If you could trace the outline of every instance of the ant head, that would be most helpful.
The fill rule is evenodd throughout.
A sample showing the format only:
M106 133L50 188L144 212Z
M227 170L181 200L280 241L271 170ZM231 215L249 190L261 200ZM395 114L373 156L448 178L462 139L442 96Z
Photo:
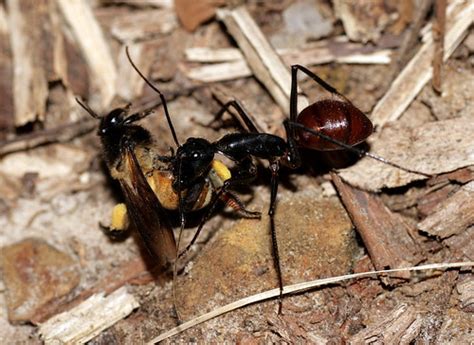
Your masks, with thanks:
M195 184L195 181L207 174L211 165L214 155L214 148L210 142L201 138L189 138L183 145L178 148L176 155L176 163L174 167L173 175L177 177L173 184L173 188L176 190L184 190Z

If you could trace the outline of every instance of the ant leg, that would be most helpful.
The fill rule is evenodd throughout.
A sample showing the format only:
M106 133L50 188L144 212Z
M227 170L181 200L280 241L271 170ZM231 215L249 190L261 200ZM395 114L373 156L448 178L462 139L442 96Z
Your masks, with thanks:
M233 193L229 191L227 191L227 192L221 195L221 200L223 200L227 206L229 206L233 209L241 216L244 218L255 219L260 219L261 217L261 212L255 211L250 211L246 209L244 204L242 202L238 197L238 196Z
M213 213L216 207L219 200L224 198L224 202L225 200L224 196L228 193L227 189L235 185L246 183L255 179L257 172L256 167L251 158L252 157L246 157L236 165L242 168L239 173L233 176L228 180L226 180L221 188L211 201L208 211L201 221L197 229L195 234L190 242L182 252L177 257L182 257L191 247L197 239L205 224L209 219ZM259 212L253 212L245 210L245 208L241 208L251 216L249 218L257 217L257 213L260 215Z
M230 106L233 101L230 101L222 105L221 109L215 114L213 119L206 125L210 127L211 127L212 123L213 125L214 123L222 120L222 117L225 112L228 111Z
M180 257L184 256L195 243L197 240L205 224L209 220L215 209L217 205L219 200L222 200L231 207L236 209L238 213L242 215L246 218L254 219L257 218L261 218L261 213L246 210L240 200L234 195L226 190L231 184L229 184L224 187L215 195L211 201L208 211L201 221L192 239L188 244L184 250L177 256ZM229 204L232 202L237 202L237 205L233 206Z
M276 204L276 200L278 188L278 177L279 165L278 161L270 162L271 178L271 196L270 205L268 213L270 220L271 228L272 248L273 252L274 264L276 271L278 279L280 293L279 296L279 301L278 314L282 314L282 307L283 285L283 281L281 269L279 252L277 238L275 222L274 216L275 212Z
M178 254L178 258L179 258L185 255L196 241L200 234L205 224L210 218L212 214L213 214L216 207L221 194L224 192L223 186L222 188L213 198L210 203L210 206L207 213L205 215L201 221L192 239L181 253Z
M247 132L254 133L258 133L263 132L258 129L250 114L247 112L243 106L238 100L234 99L234 100L229 101L222 105L222 107L215 116L215 117L212 121L207 124L210 126L215 122L220 121L223 115L227 110L229 113L229 108L232 107L237 111L238 115L238 119L241 125L245 130Z
M298 114L297 107L298 96L297 85L297 73L298 69L296 66L298 65L292 65L291 68L291 79L290 100L290 121L295 122ZM291 137L294 138L294 131L292 128Z
M293 97L294 92L296 96L296 85L295 86L293 91L293 83L297 84L297 71L299 70L304 73L329 92L337 95L343 98L348 101L346 97L340 93L333 87L319 77L315 74L305 67L301 65L296 64L291 66L292 74L292 90L291 97ZM294 119L290 115L290 120L293 121L296 119L296 115ZM297 112L296 107L293 111ZM291 113L291 108L290 111Z
M298 148L294 135L294 129L290 125L289 121L285 119L284 124L285 129L287 137L287 151L282 158L282 162L288 167L292 169L296 169L300 167L302 163L301 160L301 155Z

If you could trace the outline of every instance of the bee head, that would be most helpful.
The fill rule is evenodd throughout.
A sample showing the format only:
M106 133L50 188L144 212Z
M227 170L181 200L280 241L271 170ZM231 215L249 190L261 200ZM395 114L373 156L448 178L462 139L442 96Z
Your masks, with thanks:
M109 131L116 129L129 123L127 116L126 118L127 111L123 108L116 108L108 114L100 119L100 124L98 134L102 136L102 135L106 135Z

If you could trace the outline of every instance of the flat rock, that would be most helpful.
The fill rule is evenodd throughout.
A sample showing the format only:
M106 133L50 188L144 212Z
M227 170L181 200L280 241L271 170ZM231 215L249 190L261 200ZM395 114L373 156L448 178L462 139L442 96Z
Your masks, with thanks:
M278 285L272 257L269 219L265 216L260 220L241 219L231 228L220 233L214 242L206 247L194 263L190 273L179 278L177 285L177 297L179 310L186 319L193 314L198 314L206 309L225 304L246 296L277 287ZM321 198L308 191L283 195L278 204L276 215L276 227L284 285L325 277L335 276L348 273L352 265L353 254L356 243L351 223L342 205L336 197Z
M80 282L80 275L73 259L69 256L39 239L31 238L2 248L2 261L3 277L6 290L6 299L9 321L13 323L29 321L38 309L55 299L67 294Z

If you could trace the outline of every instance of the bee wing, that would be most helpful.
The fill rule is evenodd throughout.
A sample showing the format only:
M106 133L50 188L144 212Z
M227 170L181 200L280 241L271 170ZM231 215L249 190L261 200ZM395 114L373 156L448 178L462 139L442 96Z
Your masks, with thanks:
M167 219L167 214L153 191L147 181L142 171L132 148L126 145L124 154L125 166L128 171L128 180L120 179L120 183L125 196L129 216L132 222L150 253L157 258L160 265L164 266L175 260L177 250L173 231Z

